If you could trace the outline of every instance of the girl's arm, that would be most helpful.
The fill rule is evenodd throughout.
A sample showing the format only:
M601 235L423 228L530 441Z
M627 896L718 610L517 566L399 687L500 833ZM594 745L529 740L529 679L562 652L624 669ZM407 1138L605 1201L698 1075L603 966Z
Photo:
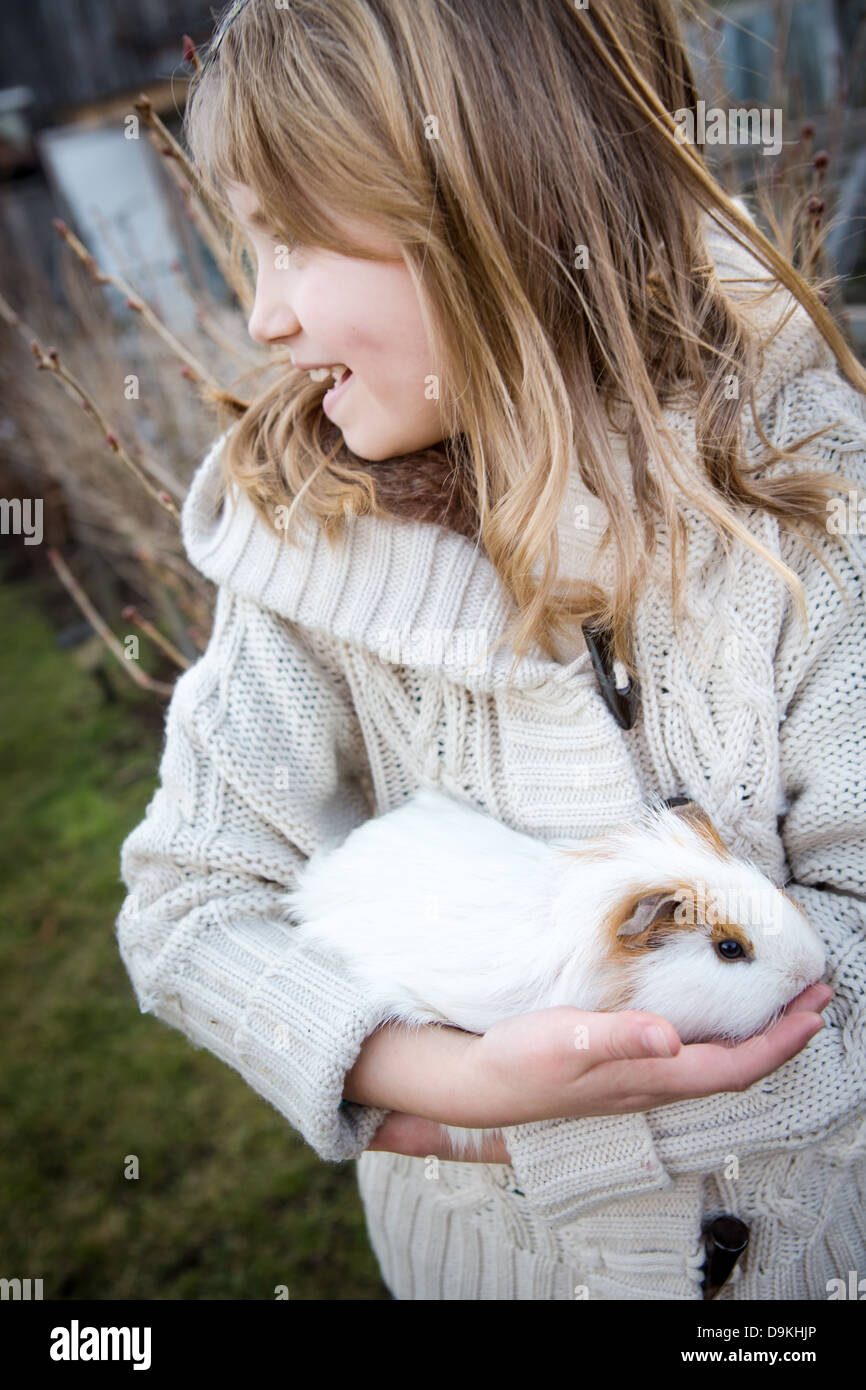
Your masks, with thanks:
M367 1148L418 1156L452 1157L449 1142L441 1133L437 1117L460 1112L459 1123L474 1128L508 1128L540 1120L611 1116L647 1110L718 1092L740 1092L776 1070L802 1049L823 1025L820 1013L834 993L827 985L815 984L795 999L772 1029L735 1047L704 1044L682 1045L669 1021L640 1011L593 1013L562 1006L504 1019L479 1039L452 1029L430 1030L427 1040L402 1028L382 1028L366 1040L344 1087L344 1097L367 1104L387 1105L391 1111ZM489 1134L478 1155L459 1160L509 1164L512 1158L503 1138ZM662 1033L667 1045L647 1035L647 1028ZM574 1048L578 1027L581 1037L581 1049ZM443 1045L453 1032L453 1048Z
M281 900L304 856L332 836L336 843L370 815L357 775L366 757L354 710L339 669L330 661L328 645L242 596L219 587L211 639L204 655L178 679L168 708L159 785L142 820L121 846L121 876L129 891L116 922L119 949L141 1005L226 1062L286 1117L323 1160L338 1161L360 1155L387 1112L342 1102L343 1079L382 1017L342 968L308 943L301 949L281 911Z

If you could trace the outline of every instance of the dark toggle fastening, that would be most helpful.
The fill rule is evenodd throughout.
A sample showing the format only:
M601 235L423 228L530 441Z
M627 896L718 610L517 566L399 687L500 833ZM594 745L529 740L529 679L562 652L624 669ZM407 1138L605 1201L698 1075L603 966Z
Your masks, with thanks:
M631 729L636 721L639 699L638 682L631 679L627 686L621 689L616 686L614 678L610 634L609 630L586 622L581 625L603 699L621 728Z
M702 1283L704 1299L712 1299L728 1278L740 1256L747 1247L749 1239L749 1229L740 1219L728 1214L721 1214L704 1227L703 1233L706 1252L705 1271Z

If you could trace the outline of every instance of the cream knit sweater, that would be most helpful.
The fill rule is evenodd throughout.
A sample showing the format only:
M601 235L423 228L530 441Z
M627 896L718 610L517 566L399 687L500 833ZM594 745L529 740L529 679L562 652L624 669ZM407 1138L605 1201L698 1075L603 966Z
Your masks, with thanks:
M398 1299L700 1299L703 1221L730 1211L750 1226L750 1245L719 1298L824 1299L828 1279L866 1272L866 636L862 570L822 540L853 601L849 610L817 561L765 514L751 513L752 531L800 573L808 596L809 635L799 628L789 595L764 564L737 542L727 563L712 527L692 512L688 582L693 622L675 639L663 578L646 586L634 631L642 703L634 728L623 731L607 711L585 649L553 660L536 648L507 688L510 647L479 663L478 650L503 630L512 609L491 564L467 539L433 524L357 518L337 553L313 529L301 549L286 548L241 494L217 510L219 440L196 472L181 518L190 561L217 586L214 629L206 653L178 679L167 715L160 788L120 851L126 897L117 921L119 948L141 1005L235 1068L328 1162L355 1158L370 1237L388 1287ZM364 1150L387 1112L341 1101L345 1075L380 1018L352 981L314 950L298 947L277 906L298 865L321 842L337 843L367 816L396 807L422 778L475 801L512 826L541 837L590 835L621 823L647 793L688 794L704 806L734 852L749 854L802 904L827 945L834 994L823 1029L798 1056L742 1093L720 1094L633 1114L536 1122L505 1130L511 1166L433 1161ZM839 422L816 446L824 466L866 481L866 402L844 379L804 312L799 308L768 355L758 403L769 437L786 445L828 421ZM574 571L592 566L591 532L604 524L576 474L560 527L564 558ZM716 232L709 243L721 276L749 274L743 252ZM669 410L667 419L693 441L694 417ZM576 504L588 505L589 527L574 531ZM668 536L661 531L658 566L666 574ZM746 410L749 457L760 449ZM849 536L861 562L864 540Z

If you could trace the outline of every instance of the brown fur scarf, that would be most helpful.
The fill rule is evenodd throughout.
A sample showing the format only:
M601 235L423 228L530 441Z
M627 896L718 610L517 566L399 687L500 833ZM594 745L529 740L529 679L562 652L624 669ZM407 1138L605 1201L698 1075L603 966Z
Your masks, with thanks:
M373 481L377 503L396 519L435 523L475 541L478 533L478 514L471 490L453 463L448 461L441 450L431 448L409 458L398 458L372 463L358 460L349 465L354 471L365 472Z

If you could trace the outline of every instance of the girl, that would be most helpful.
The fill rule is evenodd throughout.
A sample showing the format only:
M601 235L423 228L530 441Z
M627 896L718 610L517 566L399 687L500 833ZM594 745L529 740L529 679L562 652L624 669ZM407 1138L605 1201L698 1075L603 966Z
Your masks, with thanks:
M866 646L857 506L866 473L866 378L814 290L716 183L674 119L698 100L669 0L600 0L584 9L562 0L246 0L228 12L190 96L186 130L201 176L256 260L252 337L281 351L284 368L222 436L196 473L182 515L189 559L219 587L209 649L178 681L167 716L160 789L121 851L127 897L118 920L119 946L141 1004L235 1067L330 1162L356 1157L369 1234L388 1287L397 1299L701 1299L707 1223L722 1213L739 1218L751 1239L721 1298L820 1298L866 1262L864 1062L866 723L861 716ZM694 797L735 853L748 854L801 904L828 947L830 984L807 989L772 1030L735 1048L681 1044L669 1021L646 1013L586 1014L565 1007L519 1016L476 1038L452 1027L390 1028L333 959L296 944L279 902L304 856L399 803L425 779L540 837L595 835L631 816L649 792ZM438 1123L505 1128L477 1161L448 1161Z

